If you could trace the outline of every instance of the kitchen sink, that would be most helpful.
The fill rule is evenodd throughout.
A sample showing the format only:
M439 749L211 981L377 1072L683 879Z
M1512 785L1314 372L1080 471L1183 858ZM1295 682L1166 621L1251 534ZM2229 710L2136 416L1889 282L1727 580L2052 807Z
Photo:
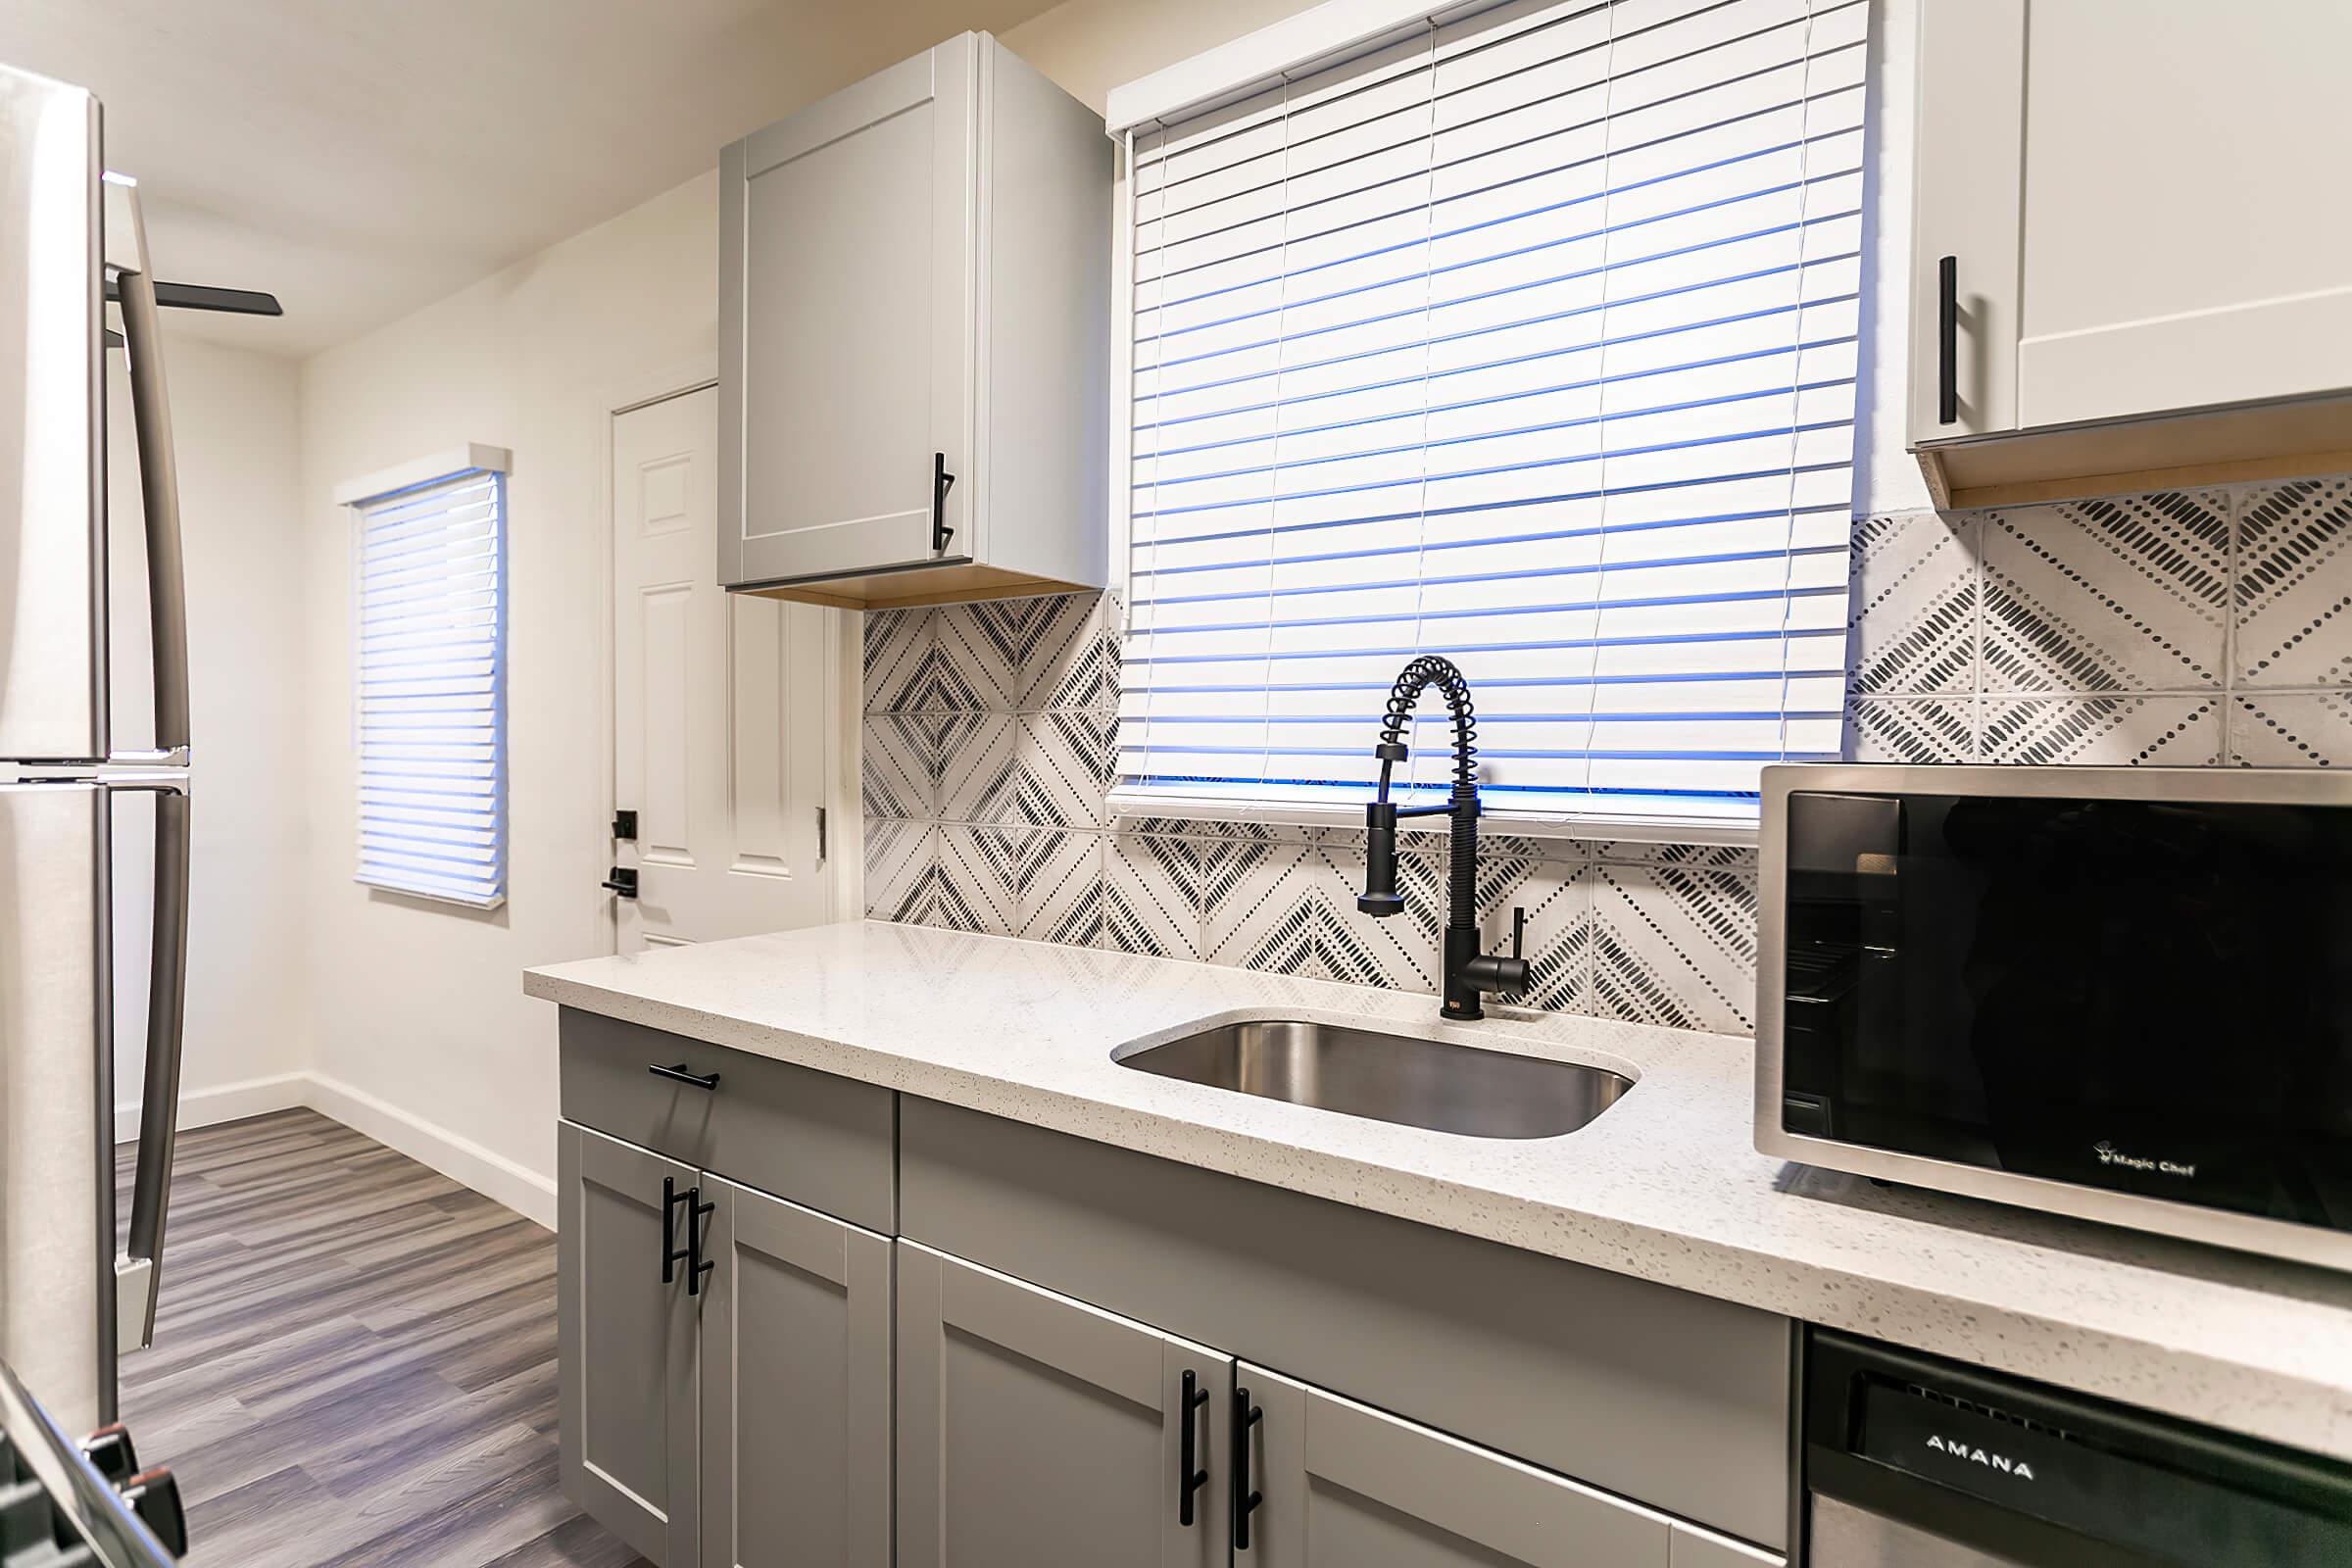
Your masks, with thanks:
M1532 1140L1571 1133L1591 1123L1633 1087L1632 1080L1602 1068L1327 1023L1275 1019L1225 1023L1115 1056L1121 1065L1156 1075L1398 1124L1480 1137Z

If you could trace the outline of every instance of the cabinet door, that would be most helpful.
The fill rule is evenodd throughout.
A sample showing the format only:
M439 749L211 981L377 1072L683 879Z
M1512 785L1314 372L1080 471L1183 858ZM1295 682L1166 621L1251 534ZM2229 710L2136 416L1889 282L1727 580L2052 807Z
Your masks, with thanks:
M724 583L763 582L958 559L971 553L966 514L972 366L975 35L966 34L860 82L723 150L721 169L721 371L719 576ZM956 530L948 553L933 548L934 454L961 480L948 490L943 520Z
M901 1241L899 1258L899 1561L906 1568L1206 1568L1227 1562L1227 1467L1231 1359L1101 1311Z
M702 1460L703 1562L733 1568L891 1568L891 1250L885 1238L706 1174L703 1194L713 1205L705 1254L716 1265L706 1286L702 1324Z
M2028 427L2326 392L2352 386L2352 206L2338 199L2352 155L2352 122L2343 112L2343 62L2352 55L2352 6L2332 2L2230 6L2196 0L2028 0L2025 37L2023 313L2017 368L2020 422ZM1939 0L1973 12L1982 0Z
M1260 1568L1671 1568L1671 1521L1596 1491L1244 1363L1237 1369L1236 1409L1249 1424L1246 1459L1236 1459L1236 1491L1260 1499L1250 1512L1247 1535L1236 1525L1234 1562Z
M2024 129L2026 0L1925 0L1918 11L1918 66L1910 339L1909 436L1914 445L2015 428L2019 293L2020 160ZM1940 314L1943 259L1949 258L1955 317L1947 352ZM1953 391L1951 419L1942 418L1940 387L1947 374Z
M559 1351L562 1477L565 1494L643 1555L665 1568L697 1568L699 1553L697 1424L697 1298L689 1296L682 1262L663 1280L663 1253L670 1244L683 1246L698 1177L693 1169L564 1121L559 1128ZM664 1178L679 1200L665 1214Z

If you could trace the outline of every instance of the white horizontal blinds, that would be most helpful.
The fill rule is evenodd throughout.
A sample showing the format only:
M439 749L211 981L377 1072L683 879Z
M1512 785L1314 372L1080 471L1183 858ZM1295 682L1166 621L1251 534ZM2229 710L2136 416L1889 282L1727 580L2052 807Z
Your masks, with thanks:
M1837 753L1840 738L1861 234L1866 0L1622 0L1612 5L1546 0L1443 21L1190 118L1133 133L1134 339L1130 595L1120 742L1124 790L1266 799L1360 796L1388 683L1415 652L1446 653L1473 681L1492 808L1679 816L1750 816L1763 761ZM1415 780L1443 779L1442 731L1430 717L1416 736Z
M476 469L358 505L355 619L360 824L358 881L374 886L486 907L502 901L505 869L504 622L504 475Z

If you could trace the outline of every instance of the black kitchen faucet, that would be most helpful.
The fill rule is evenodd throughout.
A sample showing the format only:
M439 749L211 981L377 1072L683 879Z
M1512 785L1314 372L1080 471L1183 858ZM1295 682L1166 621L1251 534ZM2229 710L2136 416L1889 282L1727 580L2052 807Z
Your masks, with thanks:
M1420 656L1407 664L1395 682L1375 754L1381 763L1378 797L1367 805L1367 886L1357 905L1364 913L1388 918L1405 907L1396 883L1396 832L1398 817L1447 814L1450 818L1448 917L1443 934L1443 1017L1474 1021L1485 1016L1480 995L1521 991L1529 981L1530 967L1523 955L1525 910L1514 909L1513 953L1507 956L1480 954L1476 905L1478 798L1476 778L1475 721L1469 685L1457 666L1441 656ZM1409 756L1401 735L1423 691L1434 684L1445 697L1453 721L1454 776L1448 801L1441 805L1401 808L1389 799L1393 767Z

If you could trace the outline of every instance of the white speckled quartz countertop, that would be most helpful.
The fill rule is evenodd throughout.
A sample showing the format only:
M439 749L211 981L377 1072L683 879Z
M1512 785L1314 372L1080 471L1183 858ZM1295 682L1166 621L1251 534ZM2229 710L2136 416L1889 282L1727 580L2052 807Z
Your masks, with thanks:
M1495 1011L1482 1024L1441 1024L1434 997L869 921L531 969L524 990L537 998L962 1106L1720 1298L2352 1459L2352 1277L1952 1197L1889 1188L1770 1160L1751 1147L1751 1042L1568 1015ZM1488 1140L1393 1125L1168 1079L1116 1065L1113 1049L1214 1019L1275 1015L1375 1023L1397 1032L1598 1064L1637 1079L1636 1088L1581 1132L1536 1141Z

